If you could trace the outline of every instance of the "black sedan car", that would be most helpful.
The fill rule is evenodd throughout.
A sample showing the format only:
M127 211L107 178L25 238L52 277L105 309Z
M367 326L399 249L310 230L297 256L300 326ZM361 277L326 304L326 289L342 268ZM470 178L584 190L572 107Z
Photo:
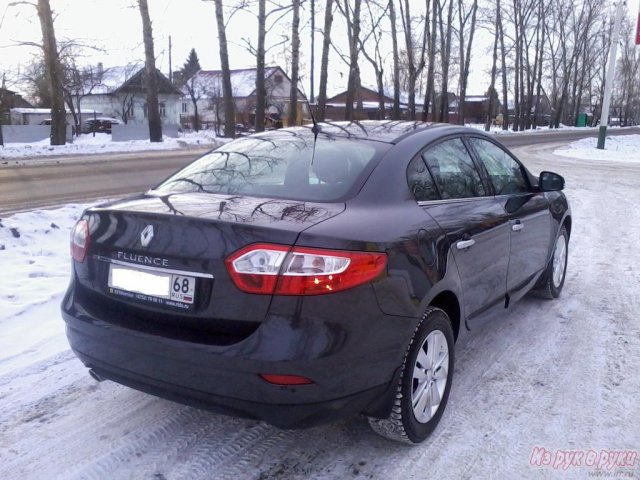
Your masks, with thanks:
M68 338L74 351L97 380L107 379L172 400L223 413L260 419L283 428L303 427L358 413L367 415L374 430L390 438L415 443L424 440L441 419L451 389L455 341L498 311L506 310L531 290L548 299L558 297L564 282L572 221L561 176L547 171L535 177L494 138L468 128L439 124L365 121L291 128L243 137L210 152L144 194L85 210L71 234L72 278L61 307Z

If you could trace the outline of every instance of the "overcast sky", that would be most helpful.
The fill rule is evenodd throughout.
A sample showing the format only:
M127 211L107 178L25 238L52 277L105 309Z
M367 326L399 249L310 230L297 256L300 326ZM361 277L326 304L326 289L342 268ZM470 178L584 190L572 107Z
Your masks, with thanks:
M87 56L79 60L80 64L102 62L106 68L144 60L140 16L133 0L49 0L57 16L55 24L57 38L77 39L86 44L102 48L104 52L87 51ZM191 48L195 47L203 69L218 69L220 64L213 2L198 0L148 0L152 19L158 68L165 72L169 70L168 46L170 34L173 42L172 63L174 70L182 66ZM16 70L18 65L27 63L35 51L31 48L14 45L21 41L41 42L41 31L37 15L33 6L11 6L12 0L0 0L0 70ZM230 41L231 68L255 67L255 58L240 45L243 37L255 37L256 25L255 18L246 13L240 13L233 18L227 34ZM483 94L489 83L486 72L490 55L487 50L491 40L481 34L473 55L469 94ZM346 87L348 68L334 53L330 65L330 93L337 93ZM308 22L309 12L304 9L302 22L303 76L305 90L309 95L309 78L310 30ZM285 67L284 46L270 51L267 61ZM361 60L363 84L374 85L374 79L366 60ZM322 36L316 34L316 66L319 66ZM323 1L317 0L318 13L316 27L322 26ZM628 0L630 12L638 12L638 0ZM268 44L276 42L279 32L274 32L267 39ZM319 75L316 71L316 95ZM339 27L341 22L337 21L333 24Z

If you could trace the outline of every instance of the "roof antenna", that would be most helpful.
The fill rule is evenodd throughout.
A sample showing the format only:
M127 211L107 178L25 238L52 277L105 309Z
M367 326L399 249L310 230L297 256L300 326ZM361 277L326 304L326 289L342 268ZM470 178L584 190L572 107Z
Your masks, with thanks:
M321 126L317 122L309 101L307 96L303 85L299 77L298 84L299 90L303 93L309 112L310 116L312 120L313 126L311 130L314 134L314 143L318 135L321 131Z

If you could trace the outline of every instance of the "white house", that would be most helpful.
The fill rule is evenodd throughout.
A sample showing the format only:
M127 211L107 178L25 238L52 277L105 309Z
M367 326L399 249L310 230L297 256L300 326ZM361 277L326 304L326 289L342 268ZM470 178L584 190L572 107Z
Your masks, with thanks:
M126 124L137 125L147 125L147 106L146 73L144 68L132 70L126 67L115 67L105 71L101 78L101 84L93 88L90 94L83 96L81 100L81 110L94 110L102 112L102 116L117 118ZM160 71L156 69L156 74L159 92L160 113L163 125L177 125L179 121L179 112L182 94Z
M192 127L194 122L195 108L193 98L197 103L199 122L203 128L209 128L224 123L224 110L222 88L222 72L218 70L201 70L188 80L181 90L183 94L180 113L180 123L184 126ZM289 98L291 86L291 80L281 68L276 66L265 67L265 79L267 124L272 123L278 125L286 122L289 105ZM231 84L235 108L235 123L249 126L254 124L255 118L256 91L255 87L256 77L256 68L231 70ZM308 103L304 94L298 88L298 119L296 123L300 124L309 117Z

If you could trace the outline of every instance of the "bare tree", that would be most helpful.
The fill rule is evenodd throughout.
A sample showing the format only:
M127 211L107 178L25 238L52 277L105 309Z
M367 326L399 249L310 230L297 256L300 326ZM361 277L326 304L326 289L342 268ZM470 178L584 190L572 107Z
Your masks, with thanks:
M256 93L255 124L255 131L258 132L264 131L265 123L266 96L265 81L265 48L266 26L266 0L258 0L258 39L256 57Z
M224 127L224 136L231 138L235 136L235 109L231 81L226 33L226 26L224 20L224 8L221 0L215 0L215 9L219 42L221 64L222 70L222 86L224 101L225 122Z
M439 110L439 120L445 122L449 122L449 94L448 90L449 74L451 58L453 23L453 14L454 0L444 0L443 5L440 0L435 0L438 12L438 16L440 35L440 53L442 69L441 72L441 90ZM443 10L448 1L448 11L446 20L443 19Z
M429 38L427 43L428 55L427 81L423 106L422 121L428 121L429 107L430 103L433 103L434 112L432 112L432 117L435 121L435 67L437 43L438 8L434 1L434 4L431 10L431 18L427 15L425 19L425 23L431 21L431 25L428 34Z
M507 69L507 54L505 46L505 39L502 18L502 13L501 0L496 0L496 8L498 36L500 41L501 65L502 89L502 130L508 130L509 126L508 92Z
M355 120L354 107L354 102L358 103L357 110L361 110L361 100L358 94L360 90L360 73L358 60L360 49L360 45L358 40L360 36L360 21L362 0L354 0L352 2L345 0L342 5L339 1L337 4L346 21L347 27L347 35L349 47L349 73L346 98L345 113L345 120Z
M381 47L381 44L384 34L381 27L381 21L386 16L389 5L383 7L374 0L365 0L365 4L367 9L369 25L368 26L368 31L363 39L358 39L362 53L367 61L371 64L375 74L378 97L378 107L377 118L381 119L385 119L385 103L384 80L384 64ZM369 44L370 39L374 48L366 48L364 44Z
M299 61L300 39L299 34L300 12L300 0L292 0L293 4L292 39L291 87L290 92L288 116L288 125L297 125L298 109L298 92L299 70Z
M402 24L404 32L407 75L407 84L409 119L416 120L416 113L415 96L417 79L425 66L426 45L428 33L428 21L424 21L421 37L421 44L416 47L414 38L415 36L414 19L411 14L409 0L404 0L399 3L400 7ZM431 2L427 0L427 17L428 19Z
M495 94L495 88L497 69L498 46L499 40L499 30L497 26L494 27L494 39L493 46L492 63L490 81L489 94L487 110L487 116L484 129L488 132L492 124L493 118ZM497 0L496 7L496 17L497 17L500 6L499 0Z
M388 4L391 29L392 43L393 65L393 97L394 99L392 113L392 119L396 120L400 119L401 114L400 109L400 78L399 57L399 53L397 37L396 13L395 9L394 0L389 0Z
M324 20L323 38L323 42L321 58L320 77L317 111L316 116L318 121L324 121L326 116L327 83L328 78L329 51L331 43L331 32L333 21L333 9L334 5L333 0L326 0Z
M64 100L61 70L53 22L53 18L49 0L39 0L36 6L41 26L43 41L43 47L47 79L50 87L51 99L51 134L50 141L51 145L64 145L66 142L66 114L64 104Z
M465 122L465 112L466 96L470 65L471 55L476 25L476 17L478 6L477 0L473 0L469 10L465 10L465 6L463 0L458 0L459 40L460 63L461 67L459 82L459 89L460 93L458 103L458 111L459 123L463 125ZM465 37L467 39L465 47Z
M143 37L145 49L145 78L147 94L147 108L150 142L162 142L162 127L159 108L157 73L155 64L154 43L152 29L147 0L138 0L138 4L141 16L143 31Z

